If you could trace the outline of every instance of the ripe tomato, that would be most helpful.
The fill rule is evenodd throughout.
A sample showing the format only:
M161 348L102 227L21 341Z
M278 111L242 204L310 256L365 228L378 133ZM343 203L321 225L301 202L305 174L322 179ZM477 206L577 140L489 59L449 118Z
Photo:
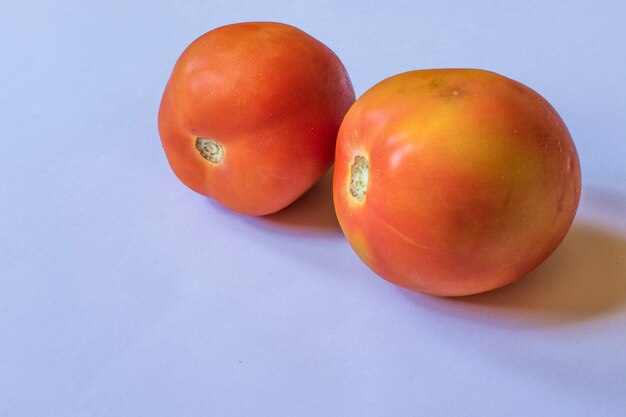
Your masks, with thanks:
M534 268L552 253L565 236L573 220L579 202L581 181L578 156L568 130L555 110L540 95L520 83L488 71L464 69L440 69L408 72L386 79L366 92L350 109L341 126L337 143L334 177L334 201L340 224L351 245L362 260L383 278L403 287L436 295L457 296L484 292L510 283Z
M343 117L354 100L354 90L344 67L336 55L322 43L300 30L285 24L262 22L234 24L218 28L203 35L192 43L178 59L164 92L159 113L159 131L168 161L178 178L194 191L215 199L236 212L254 215L264 215L280 210L295 200L320 179L332 164L337 132Z

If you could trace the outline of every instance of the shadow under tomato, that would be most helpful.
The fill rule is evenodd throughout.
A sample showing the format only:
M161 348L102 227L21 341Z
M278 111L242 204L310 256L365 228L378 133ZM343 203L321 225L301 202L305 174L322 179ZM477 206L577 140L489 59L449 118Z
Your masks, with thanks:
M508 324L551 325L582 321L621 310L626 306L626 238L593 224L576 222L559 248L540 266L514 283L494 291L471 296L456 298L442 298L411 294L407 295L446 313L467 319Z
M290 205L279 212L257 218L259 221L268 225L274 225L291 230L300 230L305 229L314 230L319 232L342 233L334 210L332 184L333 170L331 169L323 178L302 196Z

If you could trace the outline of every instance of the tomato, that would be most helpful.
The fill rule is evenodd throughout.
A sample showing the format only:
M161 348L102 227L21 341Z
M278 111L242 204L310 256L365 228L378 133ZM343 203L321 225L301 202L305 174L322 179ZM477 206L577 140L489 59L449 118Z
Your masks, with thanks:
M440 69L415 71L393 76L374 86L355 102L342 122L337 143L334 177L334 200L339 222L350 244L361 259L375 272L389 281L405 288L442 296L462 296L492 290L518 279L544 261L562 241L573 221L580 197L581 177L578 156L572 139L563 121L547 101L528 87L493 72L469 69Z
M194 191L214 199L236 212L254 215L264 215L280 210L295 200L320 179L332 164L337 133L343 117L355 98L352 85L344 67L338 58L328 47L297 28L279 23L260 22L235 24L221 27L200 36L185 50L176 63L163 95L159 112L159 132L169 164L180 180Z

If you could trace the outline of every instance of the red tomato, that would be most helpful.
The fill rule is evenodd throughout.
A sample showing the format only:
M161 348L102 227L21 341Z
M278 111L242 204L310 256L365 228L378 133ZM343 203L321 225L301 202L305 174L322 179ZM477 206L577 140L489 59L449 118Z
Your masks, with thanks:
M252 215L264 215L280 210L295 200L320 179L332 164L337 132L343 117L354 100L354 92L346 70L336 55L322 43L298 29L285 24L261 22L233 24L210 31L193 42L178 59L164 92L159 113L159 131L167 158L174 172L182 182L195 191L217 200L234 211Z
M560 243L571 225L579 202L581 182L579 161L574 144L564 123L547 101L528 87L492 72L466 69L442 69L407 72L382 81L359 98L346 115L338 136L334 176L334 201L341 227L358 256L380 276L402 287L437 295L458 296L484 292L510 283L539 265Z

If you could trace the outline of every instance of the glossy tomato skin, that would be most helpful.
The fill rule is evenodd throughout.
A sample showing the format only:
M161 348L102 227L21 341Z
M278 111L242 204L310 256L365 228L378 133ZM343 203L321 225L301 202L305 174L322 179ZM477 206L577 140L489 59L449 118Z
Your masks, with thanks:
M488 291L512 282L537 266L555 250L571 226L580 199L581 177L577 152L566 126L551 105L533 90L515 81L488 71L468 69L442 69L407 72L384 80L361 96L348 112L340 129L337 145L334 178L334 201L340 224L351 245L362 260L380 276L402 287L441 296L462 296ZM362 200L351 189L357 156L368 162L367 187Z
M297 28L283 24L267 22L252 22L224 26L206 33L192 43L178 59L164 92L159 112L159 133L170 166L181 181L195 191L218 201L234 211L252 215L264 215L280 210L302 195L328 170L333 160L337 132L343 117L354 100L354 90L344 67L336 55L323 44Z

